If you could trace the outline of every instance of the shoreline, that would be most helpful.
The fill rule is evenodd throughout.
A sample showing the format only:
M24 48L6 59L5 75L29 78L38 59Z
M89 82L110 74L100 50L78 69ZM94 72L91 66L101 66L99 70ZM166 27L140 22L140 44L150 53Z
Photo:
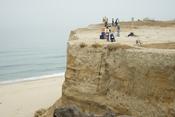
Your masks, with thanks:
M61 76L45 77L45 78L18 82L14 83L0 85L0 115L4 117L11 117L9 116L18 117L30 117L34 116L35 111L39 110L41 108L47 108L53 104L56 100L61 97L62 93L62 85L64 81L64 77L63 75Z
M34 76L33 77L21 78L12 80L8 80L0 81L0 86L13 84L27 82L39 80L43 80L53 77L64 77L65 73L66 72L60 72L62 73L57 73L49 75Z

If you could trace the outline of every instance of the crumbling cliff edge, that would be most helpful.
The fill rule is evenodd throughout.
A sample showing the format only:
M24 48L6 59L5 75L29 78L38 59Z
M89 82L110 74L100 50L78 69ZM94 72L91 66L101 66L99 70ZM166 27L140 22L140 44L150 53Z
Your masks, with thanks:
M113 43L107 42L104 40L98 40L99 28L101 26L88 26L90 27L75 30L71 32L69 42L68 40L67 59L67 65L65 77L65 80L62 91L62 97L51 107L41 116L46 117L52 117L54 112L55 108L62 107L66 105L75 105L80 108L84 112L89 112L97 114L103 113L110 110L114 112L118 115L129 115L135 117L175 117L175 48L168 49L162 48L141 47L137 47L134 43L135 38L127 40L120 37L117 42ZM137 38L148 44L154 40L152 37L146 38L140 34ZM155 27L155 26L151 28L159 31L166 28L168 29L166 30L175 29L175 27ZM143 30L147 28L138 26L138 28L134 28L135 32L138 30ZM160 39L160 43L165 43L164 48L166 45L167 40ZM173 36L170 42L174 44L175 40ZM123 34L125 34L127 30L124 31ZM150 42L149 38L151 38Z

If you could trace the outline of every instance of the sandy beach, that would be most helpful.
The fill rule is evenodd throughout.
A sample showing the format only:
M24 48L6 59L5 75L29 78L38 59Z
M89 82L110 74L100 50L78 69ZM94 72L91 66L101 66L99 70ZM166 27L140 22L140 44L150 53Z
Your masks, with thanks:
M35 111L41 108L47 108L53 104L60 96L61 98L62 86L64 80L64 76L60 76L58 77L52 77L39 80L22 82L17 83L13 84L0 85L0 116L3 117L31 117L33 116Z

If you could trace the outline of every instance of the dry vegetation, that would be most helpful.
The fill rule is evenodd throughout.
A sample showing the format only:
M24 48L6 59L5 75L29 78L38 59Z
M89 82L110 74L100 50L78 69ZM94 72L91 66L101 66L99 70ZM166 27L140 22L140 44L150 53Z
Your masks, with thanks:
M114 43L113 44L109 44L107 47L108 50L110 51L114 51L118 49L128 49L133 48L131 46L118 44Z
M37 111L36 111L34 115L34 117L39 117L45 113L47 111L45 109L41 109Z
M156 44L146 44L141 47L150 48L164 49L175 49L175 43L158 43Z
M98 48L103 46L102 45L98 43L96 43L92 44L93 49L94 48Z
M82 42L80 45L80 48L83 48L87 46L88 45Z

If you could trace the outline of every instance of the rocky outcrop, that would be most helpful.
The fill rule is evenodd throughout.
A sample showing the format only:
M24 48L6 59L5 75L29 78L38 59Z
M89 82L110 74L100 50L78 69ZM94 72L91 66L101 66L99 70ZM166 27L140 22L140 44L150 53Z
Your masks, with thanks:
M75 37L78 36L78 31L71 34L70 36L75 38L71 41L71 37L68 43L67 58L67 65L65 77L65 81L63 87L62 99L60 99L51 107L48 110L43 116L51 117L53 113L56 108L71 105L76 105L83 112L91 113L100 114L104 113L109 110L113 112L117 113L117 115L128 115L136 117L175 117L175 49L158 49L142 48L129 45L114 43L98 43L98 45L96 41L90 43L83 40L83 36L76 40Z
M109 112L108 112L103 115L95 115L91 113L90 114L81 112L76 106L75 106L69 105L71 106L59 108L55 109L54 114L53 112L53 117L116 117L115 113Z

